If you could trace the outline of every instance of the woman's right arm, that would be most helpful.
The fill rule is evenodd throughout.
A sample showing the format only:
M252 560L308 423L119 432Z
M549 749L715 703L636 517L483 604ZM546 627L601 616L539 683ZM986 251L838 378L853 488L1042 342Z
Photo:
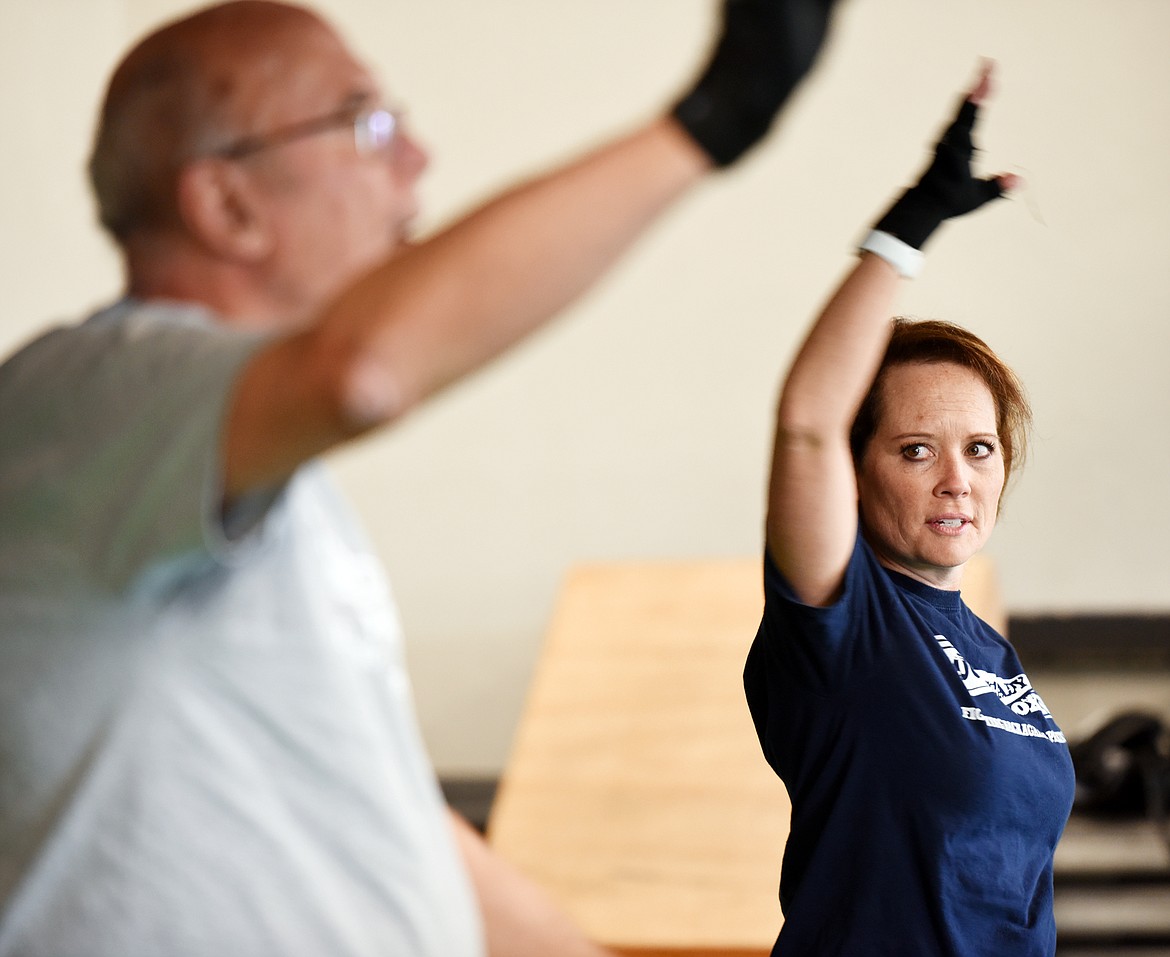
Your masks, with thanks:
M781 391L769 490L766 532L769 555L802 602L812 605L828 605L836 598L857 532L856 485L848 438L851 424L875 374L889 337L890 318L901 278L893 266L877 255L865 253L828 302L798 353Z
M920 257L921 246L943 220L975 209L1014 184L1014 177L1002 176L982 181L971 174L971 134L977 107L990 92L991 64L985 64L978 80L935 149L935 157L917 185L906 191L877 225L877 236L887 243L879 255L866 251L828 302L798 352L781 390L769 489L766 534L769 556L803 603L826 606L837 598L857 534L857 485L849 444L851 424L876 374L890 336L893 308L902 275L910 271L906 263Z

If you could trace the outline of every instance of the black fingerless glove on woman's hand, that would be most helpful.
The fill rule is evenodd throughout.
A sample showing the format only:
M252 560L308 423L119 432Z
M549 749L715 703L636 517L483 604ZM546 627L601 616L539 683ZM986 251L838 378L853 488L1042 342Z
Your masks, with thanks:
M969 212L1002 195L1003 190L996 178L980 179L973 177L971 163L974 150L971 133L977 116L978 106L969 100L964 100L955 119L936 146L933 160L916 185L906 191L875 226L876 230L890 234L915 249L920 249L932 233L944 220Z
M718 166L730 165L766 134L783 103L814 63L827 31L830 12L835 0L724 0L723 31L707 67L693 89L674 106L673 115Z

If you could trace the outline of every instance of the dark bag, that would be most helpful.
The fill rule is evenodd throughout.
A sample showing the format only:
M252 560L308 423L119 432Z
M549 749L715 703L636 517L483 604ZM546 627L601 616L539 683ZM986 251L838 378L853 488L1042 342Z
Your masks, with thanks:
M1117 817L1146 817L1154 821L1165 831L1170 811L1170 729L1156 714L1140 711L1128 711L1115 715L1096 731L1070 747L1076 778L1074 809L1095 815Z

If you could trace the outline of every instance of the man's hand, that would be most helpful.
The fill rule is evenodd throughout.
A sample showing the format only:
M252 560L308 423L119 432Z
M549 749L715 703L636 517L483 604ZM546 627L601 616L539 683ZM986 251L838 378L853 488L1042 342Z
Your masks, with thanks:
M724 0L722 33L707 67L693 88L674 106L673 115L717 166L729 166L766 134L782 105L814 63L824 41L834 0Z

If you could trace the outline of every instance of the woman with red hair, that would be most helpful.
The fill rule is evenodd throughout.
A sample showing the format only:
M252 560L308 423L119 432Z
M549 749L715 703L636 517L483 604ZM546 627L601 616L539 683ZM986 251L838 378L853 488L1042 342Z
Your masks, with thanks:
M1065 740L1008 642L966 608L959 591L965 564L985 543L995 524L1006 480L1022 459L1030 412L1015 375L978 336L945 322L889 321L898 286L920 266L922 244L943 220L971 211L1016 185L1012 175L979 180L971 173L972 129L991 82L988 66L943 137L922 180L899 198L863 244L859 262L824 308L789 370L780 399L768 505L764 616L745 669L745 687L765 756L789 789L793 813L779 889L785 920L773 953L790 957L957 957L1051 957L1056 945L1052 893L1052 853L1071 806L1074 777Z

